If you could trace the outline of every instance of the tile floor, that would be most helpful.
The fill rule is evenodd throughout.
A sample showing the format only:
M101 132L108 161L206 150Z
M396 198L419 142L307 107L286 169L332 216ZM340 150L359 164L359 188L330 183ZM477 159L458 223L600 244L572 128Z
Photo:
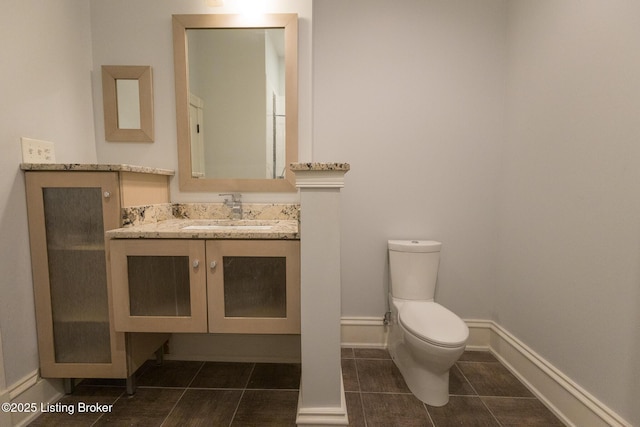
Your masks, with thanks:
M300 370L300 364L232 363L180 361L165 361L161 367L148 363L139 372L137 393L132 397L127 397L122 381L98 380L82 382L73 394L62 398L60 404L76 407L78 402L112 404L111 412L104 413L45 413L29 425L36 426L235 426L277 427L295 426ZM363 427L456 426L563 426L561 422L488 352L466 352L452 369L450 379L450 403L443 407L433 407L423 404L411 394L386 350L346 348L342 353L342 367L350 425Z

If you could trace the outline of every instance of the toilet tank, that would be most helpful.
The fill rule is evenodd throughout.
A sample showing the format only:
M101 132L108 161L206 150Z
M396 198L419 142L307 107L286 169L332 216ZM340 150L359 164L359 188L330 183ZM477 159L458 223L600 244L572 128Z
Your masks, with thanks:
M389 240L388 245L390 268L390 284L392 297L411 300L433 300L435 295L435 289L439 264L441 243L428 240Z

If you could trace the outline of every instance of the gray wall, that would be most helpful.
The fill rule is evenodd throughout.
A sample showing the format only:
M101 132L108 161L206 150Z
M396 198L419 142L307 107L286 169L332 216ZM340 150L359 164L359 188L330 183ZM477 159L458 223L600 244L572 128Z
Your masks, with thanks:
M20 136L55 142L57 160L63 162L96 162L91 87L91 39L89 23L89 3L85 0L63 0L52 2L27 0L17 2L4 0L1 4L0 32L2 63L0 68L0 144L3 153L0 158L0 324L3 356L7 388L38 369L34 310L23 173L18 169L21 159Z
M387 277L385 243L388 238L433 238L444 242L436 299L466 318L492 319L633 424L640 424L638 377L640 342L640 200L637 195L640 178L640 85L640 28L637 24L640 8L636 1L561 0L412 1L402 2L321 0L314 3L314 160L345 160L352 163L343 194L343 315L379 316L383 312Z
M635 1L561 0L407 0L397 4L375 0L315 0L313 14L313 82L311 63L311 1L282 3L279 10L301 13L301 160L351 162L343 195L343 316L382 316L388 277L385 241L390 238L433 238L444 242L437 299L465 318L493 319L633 424L640 424L637 379L640 369L636 356L640 350L639 231L640 203L636 194L640 178L639 120L640 30L636 23L640 7ZM4 3L0 29L5 66L0 68L2 91L0 134L3 143L0 230L2 234L0 324L7 386L36 369L37 361L23 179L18 167L20 135L55 141L59 161L77 162L96 161L123 162L177 168L170 13L214 13L197 0L91 0L63 0L54 3L30 1ZM100 79L99 66L110 65L153 65L157 140L151 144L117 144L104 142ZM171 187L175 200L215 200L215 195L179 193L175 179ZM249 194L248 198L277 200L283 196Z
M529 345L563 372L635 425L640 425L640 382L640 236L640 119L640 86L637 81L640 74L640 3L631 1L566 0L560 1L525 0L509 2L509 33L507 118L508 130L501 187L496 288L494 299L495 320Z
M379 0L357 1L323 0L314 4L314 160L351 162L352 170L347 174L343 198L343 315L348 316L382 316L386 309L388 270L386 243L388 239L434 239L443 242L436 299L465 318L491 318L495 269L497 190L503 141L505 61L505 9L503 1L415 1L398 4Z

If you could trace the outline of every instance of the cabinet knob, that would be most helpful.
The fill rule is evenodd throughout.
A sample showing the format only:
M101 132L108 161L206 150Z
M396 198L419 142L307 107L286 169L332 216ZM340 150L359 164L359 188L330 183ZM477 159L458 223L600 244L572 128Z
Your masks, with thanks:
M210 267L212 270L216 268L217 264L217 262L215 261L211 261L210 266Z
M199 266L199 259L198 261L197 259L193 261L192 264L193 268L198 268Z
M104 191L103 195L105 199L106 198L110 198L111 197L111 193L108 191Z

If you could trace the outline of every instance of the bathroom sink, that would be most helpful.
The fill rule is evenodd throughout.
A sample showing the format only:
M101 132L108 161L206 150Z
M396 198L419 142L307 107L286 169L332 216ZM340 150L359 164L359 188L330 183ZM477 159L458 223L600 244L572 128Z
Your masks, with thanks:
M206 224L201 225L190 225L182 228L182 230L222 230L220 231L229 230L269 230L274 227L271 225L264 225L242 224L236 224L222 225L218 224L214 225Z

